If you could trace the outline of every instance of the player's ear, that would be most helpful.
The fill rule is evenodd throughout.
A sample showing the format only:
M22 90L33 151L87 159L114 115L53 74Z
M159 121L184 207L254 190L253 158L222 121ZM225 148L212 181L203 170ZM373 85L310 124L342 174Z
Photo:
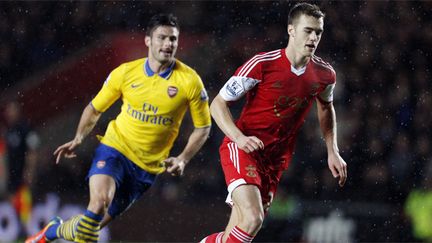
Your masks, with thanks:
M289 24L287 28L287 33L288 31L289 36L294 37L295 35L295 30L294 25L290 24Z
M145 37L145 45L148 47L150 47L151 41L151 37L147 35Z

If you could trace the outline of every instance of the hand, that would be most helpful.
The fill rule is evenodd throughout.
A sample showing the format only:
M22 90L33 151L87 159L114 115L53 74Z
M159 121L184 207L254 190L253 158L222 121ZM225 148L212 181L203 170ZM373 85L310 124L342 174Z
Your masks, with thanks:
M340 153L332 153L334 154L329 154L328 159L328 165L331 172L334 177L335 178L339 177L339 187L343 187L346 181L347 177L347 164L339 154Z
M62 156L63 156L66 158L72 158L76 157L76 152L75 154L74 150L77 146L81 144L81 140L76 138L75 139L58 147L54 152L53 155L56 156L56 164L58 164Z
M264 149L264 144L261 140L254 136L244 136L244 135L237 139L236 139L235 143L236 143L238 147L247 153L250 153L255 151L259 149Z
M180 159L177 157L171 157L169 158L168 158L163 161L167 172L170 173L171 173L172 176L182 176L185 168L186 164L185 160Z

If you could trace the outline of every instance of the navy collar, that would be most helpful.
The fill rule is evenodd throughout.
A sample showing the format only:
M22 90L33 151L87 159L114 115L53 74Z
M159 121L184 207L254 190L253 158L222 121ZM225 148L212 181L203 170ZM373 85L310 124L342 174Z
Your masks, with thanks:
M162 72L158 74L159 76L165 79L169 79L174 69L176 63L175 59L173 62L167 69ZM146 75L150 77L154 75L155 74L150 67L149 64L148 58L147 57L145 64L145 71Z

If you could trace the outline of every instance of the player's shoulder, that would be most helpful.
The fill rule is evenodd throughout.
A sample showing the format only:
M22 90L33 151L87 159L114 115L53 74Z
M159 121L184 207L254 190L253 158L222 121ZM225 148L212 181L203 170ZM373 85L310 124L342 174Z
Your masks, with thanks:
M191 67L185 63L181 61L178 59L176 59L175 70L178 71L188 73L196 73L196 71Z
M135 60L122 63L118 66L112 71L112 75L114 73L117 75L124 75L130 73L131 73L142 70L145 60L145 58L141 58Z
M334 69L329 62L324 61L322 58L315 55L313 55L311 59L311 62L317 67L321 69L332 73L335 74L335 70Z
M198 74L195 69L194 69L183 62L177 59L176 58L176 63L174 69L174 71L181 74L181 76L187 76L195 80L196 79L200 79Z
M261 61L268 61L275 60L282 57L282 49L276 49L276 50L261 52L258 53L253 56L250 60Z
M126 70L130 70L139 67L137 68L142 68L142 66L144 63L146 59L147 58L142 58L138 59L126 62L121 64L120 67L122 67L126 69Z
M264 52L260 52L256 54L242 65L236 72L236 76L248 76L250 72L258 67L262 69L263 67L272 66L276 61L276 63L282 60L282 53L281 49L277 49L277 50L268 51Z

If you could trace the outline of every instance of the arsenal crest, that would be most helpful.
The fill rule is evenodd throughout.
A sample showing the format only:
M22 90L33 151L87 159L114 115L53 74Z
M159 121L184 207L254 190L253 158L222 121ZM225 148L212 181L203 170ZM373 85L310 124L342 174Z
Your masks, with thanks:
M178 93L178 88L173 86L169 86L167 90L169 97L172 98Z

